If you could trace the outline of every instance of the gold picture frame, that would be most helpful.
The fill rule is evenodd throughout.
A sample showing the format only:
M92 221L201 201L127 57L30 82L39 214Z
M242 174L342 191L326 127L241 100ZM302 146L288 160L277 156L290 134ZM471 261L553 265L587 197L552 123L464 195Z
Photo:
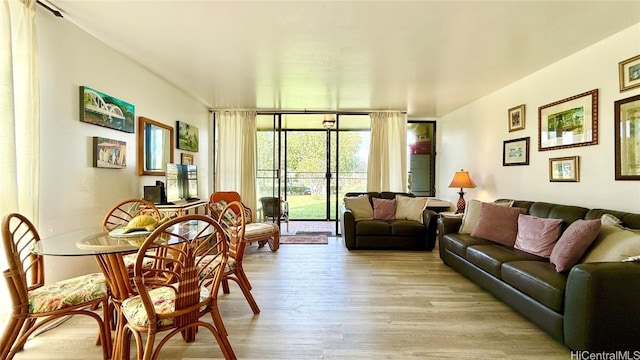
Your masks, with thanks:
M525 129L525 103L517 106L513 107L508 110L508 126L509 132L511 132Z
M614 108L615 128L614 132L615 140L615 180L640 180L640 95L636 95L628 98L619 100L614 102Z
M193 165L194 163L194 158L192 154L182 153L181 154L181 164L184 165Z
M541 151L583 146L594 145L598 144L598 89L594 89L559 101L538 107L538 150Z
M572 156L568 157L549 158L549 180L552 182L579 182L580 178L579 160L579 156Z
M619 63L619 75L620 91L626 91L640 86L640 55L630 58Z

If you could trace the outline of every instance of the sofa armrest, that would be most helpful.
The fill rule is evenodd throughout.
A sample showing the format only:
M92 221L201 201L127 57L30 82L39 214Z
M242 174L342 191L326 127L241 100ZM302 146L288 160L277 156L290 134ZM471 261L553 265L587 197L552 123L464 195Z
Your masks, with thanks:
M422 214L423 225L424 224L426 228L427 239L427 250L430 251L434 249L437 236L438 221L439 215L434 211L429 209L425 209Z
M456 216L457 217L449 216L440 216L438 220L438 233L440 237L448 233L457 233L459 230L462 223L462 217Z
M342 205L341 210L341 219L342 235L345 242L346 247L350 250L355 249L356 245L356 231L355 226L356 224L353 212Z
M640 263L624 262L605 262L601 263L584 263L576 265L571 271L568 277L565 298L564 325L564 343L574 350L605 351L630 350L640 350L640 344L638 340L640 336L640 309L637 302L640 297Z

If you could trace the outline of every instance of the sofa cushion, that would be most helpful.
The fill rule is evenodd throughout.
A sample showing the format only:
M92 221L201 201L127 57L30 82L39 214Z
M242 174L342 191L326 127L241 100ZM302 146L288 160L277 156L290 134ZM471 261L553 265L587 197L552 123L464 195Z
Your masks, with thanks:
M563 219L554 219L540 218L535 216L520 214L518 218L518 224L516 240L514 246L517 249L540 256L549 257L554 246L560 236L561 227Z
M576 264L577 264L587 249L597 236L601 227L601 222L599 219L591 220L580 220L573 221L564 232L554 247L550 256L550 262L555 265L556 271L560 272L568 270Z
M445 234L444 237L447 240L440 243L444 246L444 248L464 258L466 257L466 251L468 246L475 245L486 245L493 244L493 242L473 237L467 234L459 234L453 233L451 234Z
M422 222L422 213L426 206L426 198L418 198L403 196L396 196L396 209L395 218L398 219L412 220Z
M364 235L391 235L391 225L389 222L381 220L363 220L357 222L355 231L357 236Z
M396 204L396 200L392 199L372 198L373 204L373 219L384 220L391 220L395 219Z
M405 220L398 219L390 221L391 227L391 235L410 236L415 236L421 233L426 233L426 226L419 222L411 220Z
M477 223L472 232L471 235L496 242L508 246L513 247L516 239L518 222L518 216L526 211L525 209L508 207L486 203L482 203L480 216Z
M640 255L640 234L629 230L618 225L605 224L604 220L600 231L596 239L587 251L581 261L584 262L594 262L621 261L630 257Z
M471 234L478 220L480 215L482 201L481 203L479 200L471 200L467 202L463 216L462 221L460 228L458 232L461 234Z
M353 214L356 221L372 219L373 217L373 209L369 200L369 195L363 195L352 197L345 197L344 200L345 205Z
M502 280L534 299L557 312L562 313L563 311L565 289L568 275L565 273L558 273L550 262L534 261L512 261L503 264L501 270Z
M548 259L531 254L509 247L496 244L490 245L474 245L467 247L466 258L468 261L489 273L501 279L501 268L503 263L512 261L523 260L548 262Z

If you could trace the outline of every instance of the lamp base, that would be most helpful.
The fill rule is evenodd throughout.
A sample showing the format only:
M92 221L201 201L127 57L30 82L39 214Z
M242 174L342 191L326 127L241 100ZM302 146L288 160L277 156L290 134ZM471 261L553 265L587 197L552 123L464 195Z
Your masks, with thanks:
M462 191L458 192L458 193L460 196L457 202L457 209L456 214L461 214L465 212L466 202L463 196L465 193Z

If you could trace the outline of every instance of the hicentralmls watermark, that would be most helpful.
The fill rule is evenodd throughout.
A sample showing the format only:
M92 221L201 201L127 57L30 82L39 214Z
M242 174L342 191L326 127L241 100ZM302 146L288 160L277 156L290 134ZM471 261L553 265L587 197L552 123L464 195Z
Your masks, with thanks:
M640 360L640 349L635 351L623 351L601 352L579 351L571 351L571 359L580 360Z

